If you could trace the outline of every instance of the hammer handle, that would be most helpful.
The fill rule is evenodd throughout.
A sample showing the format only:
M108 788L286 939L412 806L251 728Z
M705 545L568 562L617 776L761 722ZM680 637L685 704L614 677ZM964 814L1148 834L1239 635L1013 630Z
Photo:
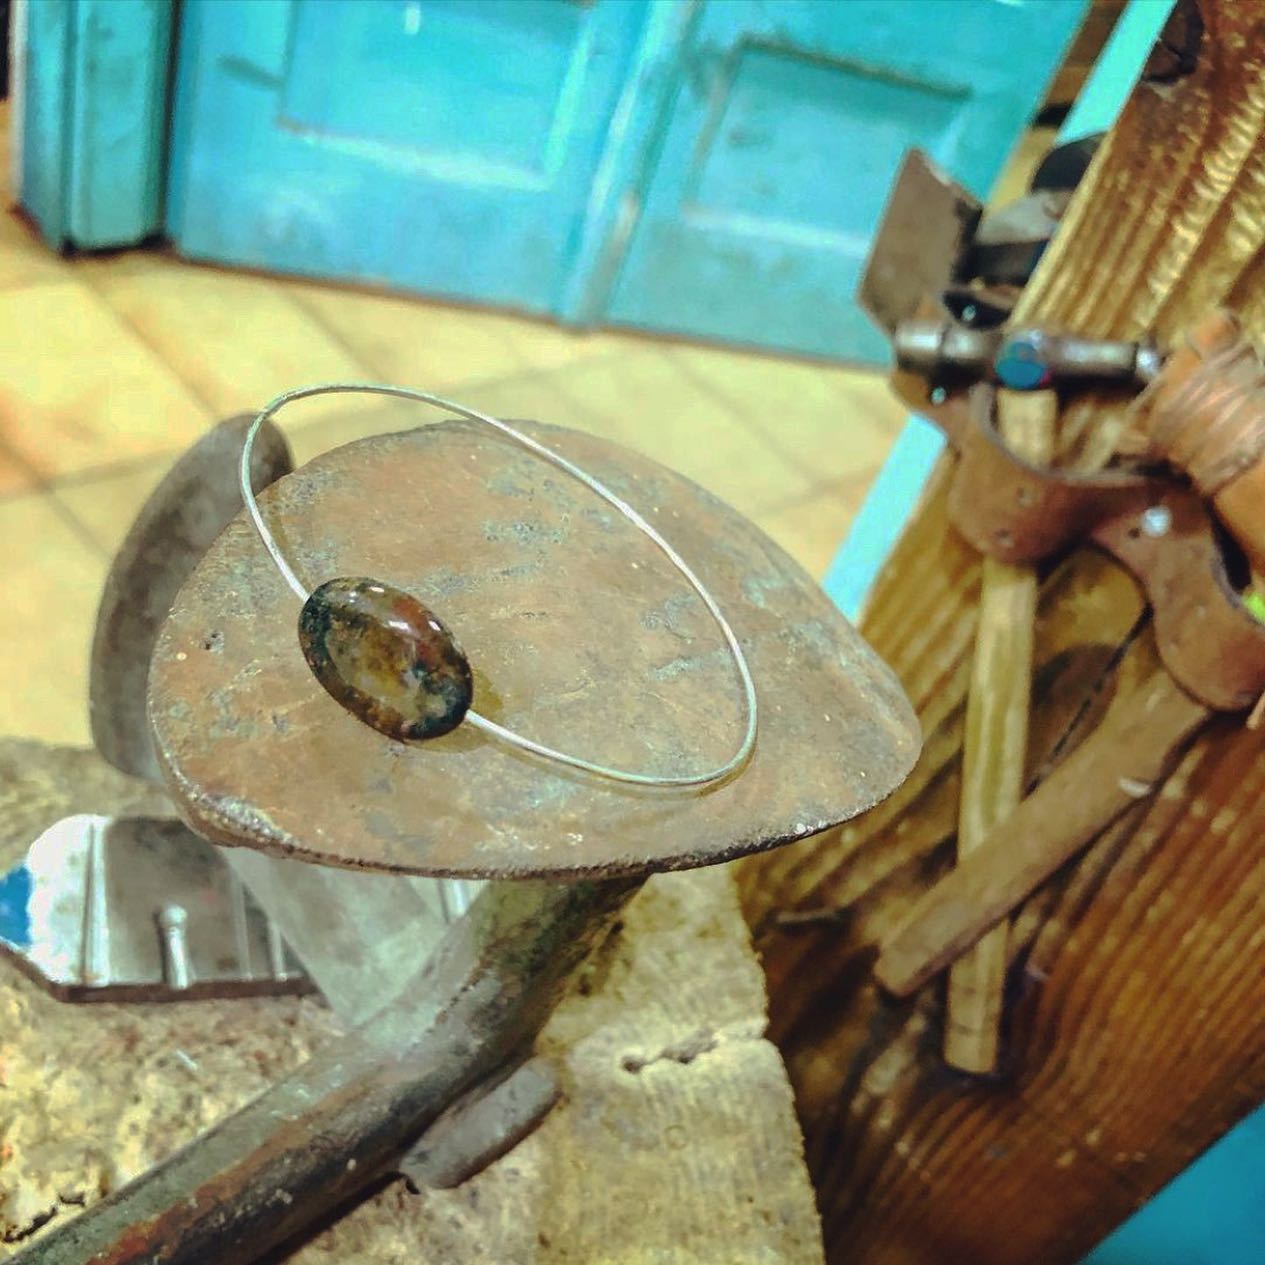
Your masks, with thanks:
M930 890L884 946L875 969L880 983L899 996L911 993L949 964L1015 910L1044 880L1085 847L1112 822L1158 784L1189 739L1203 726L1211 712L1179 688L1158 663L1127 697L1111 707L1094 733L942 880Z
M983 558L979 610L963 746L963 766L958 835L958 856L960 864L980 846L993 827L1012 813L1021 800L1027 746L1033 646L1038 584L1035 569ZM974 1074L992 1072L998 1057L1009 929L1000 925L984 936L954 966L949 980L944 1051L948 1064ZM1033 465L1044 466L1052 459L1059 401L1052 391L998 392L998 427L1003 439L1017 456Z

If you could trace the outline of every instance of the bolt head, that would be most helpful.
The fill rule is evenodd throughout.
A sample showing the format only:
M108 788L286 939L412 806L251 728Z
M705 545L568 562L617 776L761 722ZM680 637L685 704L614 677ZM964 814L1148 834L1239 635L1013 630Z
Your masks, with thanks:
M1141 526L1143 533L1152 538L1161 538L1167 534L1171 527L1172 521L1172 513L1166 505L1155 505L1146 509L1141 516Z
M1050 385L1052 378L1050 367L1046 362L1044 341L1038 331L1028 331L1008 341L997 356L994 367L999 383L1013 390L1037 390Z
M164 931L169 931L181 929L187 924L188 916L186 909L181 905L174 903L170 903L161 907L157 914L157 920L160 928Z

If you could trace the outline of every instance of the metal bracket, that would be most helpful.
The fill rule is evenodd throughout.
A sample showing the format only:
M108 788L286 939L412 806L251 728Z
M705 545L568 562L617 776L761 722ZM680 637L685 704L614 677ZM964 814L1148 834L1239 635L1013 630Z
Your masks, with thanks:
M0 877L0 949L52 994L66 1001L169 1001L216 997L305 993L312 985L275 928L213 847L173 819L80 814L57 821L32 844L23 862Z
M1140 580L1153 607L1158 647L1165 666L1184 689L1214 710L1231 711L1249 707L1265 692L1265 626L1248 611L1230 583L1212 512L1197 494L1178 480L1111 469L1097 474L1037 468L1018 460L1000 440L993 417L994 390L984 383L973 388L966 424L938 419L961 456L950 494L950 515L955 527L976 549L1008 562L1035 562L1051 556L1081 540L1097 544L1115 557Z
M399 1165L399 1172L417 1188L447 1189L458 1186L502 1156L535 1130L562 1097L562 1090L553 1068L544 1059L534 1058L519 1066L498 1082L481 1086L435 1121Z
M966 283L981 272L975 245L981 241L990 248L1031 239L1023 213L997 214L989 231L974 200L915 151L905 160L862 282L860 299L891 334L897 365L891 384L898 397L942 428L961 458L950 493L950 516L957 530L978 550L1008 562L1037 562L1081 540L1096 543L1121 561L1142 583L1154 610L1158 646L1164 664L1183 688L1213 710L1231 711L1249 707L1265 693L1265 626L1247 609L1231 584L1216 518L1198 494L1182 478L1117 469L1088 474L1030 466L1011 454L995 428L993 382L1022 391L1073 383L1141 388L1164 374L1164 358L1152 343L1085 339L1037 329L1005 328L1004 302L982 322Z
M1052 169L1046 183L1003 207L988 213L969 191L940 171L920 149L909 151L900 169L874 241L858 293L860 303L891 337L899 325L919 314L928 298L957 294L963 303L969 301L966 283L976 283L984 305L1008 308L1008 299L1030 276L1069 205L1076 179L1084 167L1071 162L1062 181Z
M940 171L921 150L913 149L904 160L874 240L857 296L863 307L889 336L900 322L915 315L928 294L940 294L957 279L959 261L965 258L982 214L982 205L966 190Z

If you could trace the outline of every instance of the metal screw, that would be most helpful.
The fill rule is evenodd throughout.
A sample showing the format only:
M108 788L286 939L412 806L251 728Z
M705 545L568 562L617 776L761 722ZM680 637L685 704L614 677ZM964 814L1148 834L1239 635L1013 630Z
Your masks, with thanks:
M191 981L191 971L186 937L187 911L179 904L169 903L157 911L156 920L159 928L163 975L168 986L174 990L183 990L189 988Z
M1161 538L1167 534L1172 524L1172 515L1170 509L1163 504L1149 507L1141 514L1141 526L1144 533L1148 536L1154 538Z

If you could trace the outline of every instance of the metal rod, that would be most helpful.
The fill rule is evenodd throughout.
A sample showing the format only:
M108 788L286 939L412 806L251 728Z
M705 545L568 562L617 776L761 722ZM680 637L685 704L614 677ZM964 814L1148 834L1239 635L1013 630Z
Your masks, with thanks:
M156 919L159 930L163 980L172 990L184 990L189 988L192 980L186 936L187 912L182 906L170 902L157 912Z
M88 987L104 987L110 983L110 964L108 911L103 824L99 818L93 818L90 823L86 863L84 912L81 957L81 976L83 984Z
M390 1171L445 1108L534 1040L561 995L566 979L640 885L640 879L564 884L536 881L488 883L466 916L451 926L432 959L403 994L367 1021L329 1045L287 1078L164 1162L13 1258L13 1265L109 1265L160 1259L166 1265L200 1265L212 1259L246 1265Z

